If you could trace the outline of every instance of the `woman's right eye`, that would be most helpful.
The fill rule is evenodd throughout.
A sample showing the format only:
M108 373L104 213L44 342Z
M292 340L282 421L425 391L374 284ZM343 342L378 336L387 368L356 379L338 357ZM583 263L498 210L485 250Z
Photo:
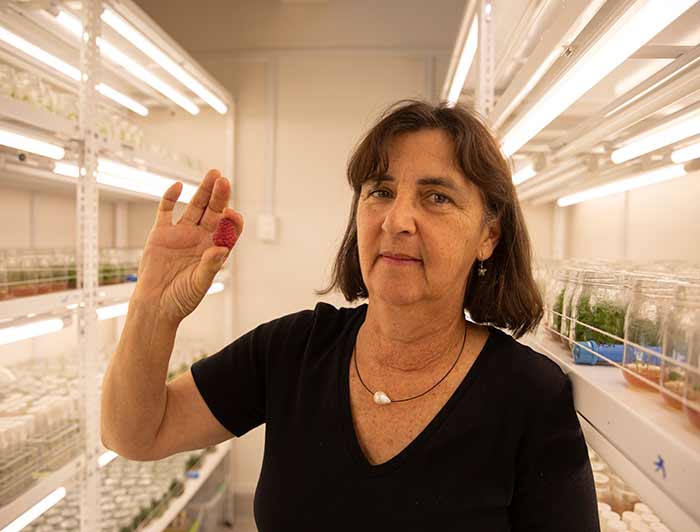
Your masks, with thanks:
M387 193L389 192L385 189L378 188L380 189L375 189L370 191L368 195L368 197L373 197L373 196L378 197L376 196L375 195L375 193L381 192L385 192ZM381 196L377 196L379 197L383 197Z

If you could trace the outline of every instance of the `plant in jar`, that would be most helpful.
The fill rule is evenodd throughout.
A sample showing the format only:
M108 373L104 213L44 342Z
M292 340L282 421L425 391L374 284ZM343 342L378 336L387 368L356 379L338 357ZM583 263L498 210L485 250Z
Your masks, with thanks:
M577 306L578 315L577 320L601 330L621 338L624 336L624 331L625 309L613 303L605 301L601 301L597 303L591 303L590 296L582 296ZM617 343L610 336L591 329L577 322L575 329L575 337L576 341L594 341L600 344L606 344Z
M659 390L650 383L660 384L661 366L662 340L667 323L667 317L671 302L675 284L665 279L652 279L646 278L635 280L632 296L625 321L625 340L623 362L625 370L623 374L628 383L636 387L653 391Z

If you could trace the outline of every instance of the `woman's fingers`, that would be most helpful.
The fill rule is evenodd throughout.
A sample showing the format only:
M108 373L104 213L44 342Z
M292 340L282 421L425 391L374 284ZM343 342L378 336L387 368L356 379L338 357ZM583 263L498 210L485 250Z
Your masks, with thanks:
M206 174L184 212L178 223L193 225L198 224L210 201L214 188L215 182L222 176L218 170L213 169Z
M156 218L156 225L160 226L167 225L167 226L172 225L172 215L174 207L179 197L183 187L182 182L176 182L167 189L161 198Z
M222 177L216 180L211 197L204 213L199 223L206 231L214 232L225 208L228 204L230 196L230 192L231 186L227 178Z

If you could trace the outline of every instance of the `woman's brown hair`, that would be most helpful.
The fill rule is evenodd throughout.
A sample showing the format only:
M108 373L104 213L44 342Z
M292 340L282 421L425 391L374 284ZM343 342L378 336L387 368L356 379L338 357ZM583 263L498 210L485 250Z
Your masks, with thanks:
M443 102L435 106L418 100L401 100L388 108L358 146L350 159L347 172L348 181L354 192L348 224L334 264L330 286L323 291L315 291L316 295L325 295L338 287L349 302L368 297L368 291L362 277L359 260L356 221L358 202L363 183L372 177L386 173L388 166L388 145L392 138L399 134L427 129L440 129L448 134L454 145L455 163L462 173L476 185L480 191L484 207L484 224L499 223L500 237L491 257L483 263L487 268L487 275L475 278L476 263L471 267L464 298L464 307L475 322L510 330L516 338L536 328L543 315L543 303L532 274L530 241L512 180L510 168L491 132L471 110L459 105L452 107Z

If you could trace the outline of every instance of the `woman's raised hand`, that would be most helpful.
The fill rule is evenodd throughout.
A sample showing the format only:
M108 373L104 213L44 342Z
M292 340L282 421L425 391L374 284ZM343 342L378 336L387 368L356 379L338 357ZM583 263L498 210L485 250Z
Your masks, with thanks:
M197 307L208 291L216 274L220 270L229 254L230 248L215 245L212 238L221 219L227 218L232 220L237 239L243 231L244 221L241 214L227 207L231 190L230 182L216 170L210 170L203 179L180 219L175 225L172 220L173 209L182 190L182 182L176 182L166 190L161 199L156 219L147 240L139 267L134 296L158 305L161 316L177 325Z

